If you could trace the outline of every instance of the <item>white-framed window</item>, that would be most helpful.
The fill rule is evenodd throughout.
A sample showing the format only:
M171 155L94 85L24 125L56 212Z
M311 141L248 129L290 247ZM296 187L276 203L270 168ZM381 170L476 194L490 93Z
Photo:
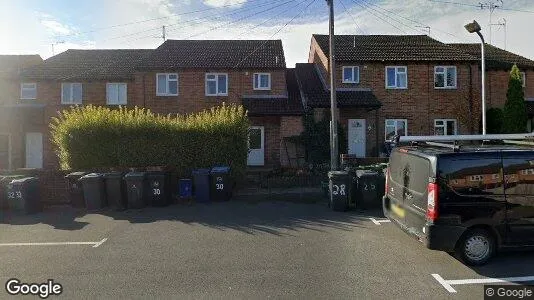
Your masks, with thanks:
M456 66L435 66L434 71L434 83L435 89L457 89L457 70Z
M205 87L205 96L228 96L228 74L224 73L206 73L205 82L206 80Z
M482 176L484 175L471 175L470 177L470 181L482 181L484 177Z
M271 88L271 74L269 73L254 73L253 76L253 82L254 90L270 90Z
M343 74L343 83L359 83L359 67L357 66L345 66L342 68Z
M497 180L501 177L500 176L499 174L492 174L492 180Z
M526 87L526 73L524 72L520 72L521 76L522 83L522 87Z
M36 99L37 95L37 90L36 88L37 84L35 83L21 83L21 92L20 99L29 100L31 100Z
M434 122L434 134L437 135L456 135L457 133L457 120L455 119L435 119Z
M127 84L125 83L107 83L106 90L107 104L110 105L123 105L127 104Z
M406 89L407 87L407 67L405 66L387 66L386 69L386 88L389 89Z
M177 96L179 92L178 81L178 73L158 73L156 76L156 96Z
M62 86L61 103L64 104L82 104L82 83L62 83L61 88Z
M534 175L534 169L523 169L525 170L521 170L521 175Z
M385 138L386 140L390 140L394 135L407 136L407 119L386 119L385 122Z

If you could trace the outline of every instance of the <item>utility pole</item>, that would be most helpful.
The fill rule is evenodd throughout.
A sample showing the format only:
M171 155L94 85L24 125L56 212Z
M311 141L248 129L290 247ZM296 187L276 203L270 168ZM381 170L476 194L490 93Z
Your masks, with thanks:
M479 2L480 8L481 9L489 9L490 14L489 17L489 44L492 44L492 15L495 9L497 8L501 8L503 5L503 0L491 0L485 3ZM500 2L500 5L495 4Z
M504 48L506 51L507 47L507 30L506 25L507 22L505 18L503 18L502 21L497 22L499 23L492 23L491 26L503 27L504 29Z
M52 52L52 56L56 55L55 54L55 50L54 46L56 45L66 43L63 41L59 41L55 42L51 44Z
M326 0L329 6L329 54L330 88L331 114L330 132L331 164L331 170L337 170L338 166L338 146L337 123L336 116L337 102L336 98L335 65L335 54L334 50L335 46L334 40L335 36L334 29L334 0Z

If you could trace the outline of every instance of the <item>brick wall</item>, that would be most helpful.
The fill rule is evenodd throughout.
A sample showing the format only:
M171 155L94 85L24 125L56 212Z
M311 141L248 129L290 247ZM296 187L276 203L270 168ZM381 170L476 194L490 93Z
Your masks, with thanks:
M300 116L281 116L280 119L280 135L281 139L280 156L280 162L282 166L296 166L297 162L296 159L305 152L302 146L283 139L286 137L298 136L304 131L303 118Z
M235 71L223 70L203 70L191 69L178 72L178 81L179 91L178 96L156 96L156 74L159 72L140 73L135 75L136 81L145 83L144 94L141 91L140 95L144 95L140 100L143 105L157 113L178 113L180 114L198 112L216 106L220 105L224 102L241 104L241 97L244 95L287 95L285 74L285 70L239 70ZM220 73L228 73L228 96L205 96L205 76L207 72ZM253 90L253 74L257 72L271 73L271 90Z
M493 107L503 108L505 104L507 98L506 94L507 94L510 72L510 70L487 70L486 75L486 100L488 108ZM526 84L523 90L524 90L525 98L534 98L534 71L530 70L521 70L525 71L526 77Z

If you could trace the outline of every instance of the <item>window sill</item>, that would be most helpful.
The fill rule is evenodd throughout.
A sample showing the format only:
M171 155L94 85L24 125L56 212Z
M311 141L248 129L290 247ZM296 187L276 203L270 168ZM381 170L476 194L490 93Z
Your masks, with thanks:
M270 88L255 88L252 90L259 91L269 91L272 89Z
M455 87L434 87L435 90L456 90L459 88Z
M227 94L215 94L211 95L204 95L207 97L226 97L229 95Z
M37 98L20 98L20 100L37 100Z
M179 94L156 94L157 97L174 97L179 96Z
M106 103L106 105L111 106L124 106L128 104L126 103L122 103L118 104L114 103Z
M359 80L358 82L356 81L342 81L343 84L359 84Z
M405 87L387 87L384 89L389 90L406 90L409 88Z

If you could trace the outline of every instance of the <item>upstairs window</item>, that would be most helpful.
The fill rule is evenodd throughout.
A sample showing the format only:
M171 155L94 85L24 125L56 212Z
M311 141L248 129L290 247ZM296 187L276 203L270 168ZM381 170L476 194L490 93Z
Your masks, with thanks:
M405 66L388 66L390 67L386 67L386 88L389 89L406 89L407 87L407 67Z
M158 73L157 75L156 90L156 95L159 96L177 96L178 94L178 74L176 73Z
M123 105L127 104L127 84L125 83L108 83L107 86L106 90L107 94L107 104L110 105Z
M82 84L80 83L62 83L62 88L61 103L64 104L82 104Z
M359 67L357 66L347 66L343 67L343 83L359 83Z
M205 94L207 96L228 96L228 75L224 73L206 73Z
M435 89L453 89L457 88L457 71L455 66L436 66L434 70L435 70L434 78L435 80Z
M254 83L253 81L254 86L254 90L270 90L271 88L271 74L269 73L255 73L254 76Z
M22 99L31 100L36 99L37 94L36 87L36 83L21 83L21 94L20 99Z

